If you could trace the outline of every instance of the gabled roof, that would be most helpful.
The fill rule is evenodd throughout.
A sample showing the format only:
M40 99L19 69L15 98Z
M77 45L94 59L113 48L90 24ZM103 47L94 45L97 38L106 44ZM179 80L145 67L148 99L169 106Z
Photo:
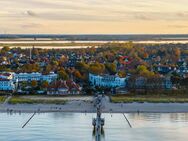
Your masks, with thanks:
M79 92L80 90L80 86L77 84L72 80L67 80L66 83L69 88L70 91L74 89L78 90Z
M78 91L80 91L80 86L77 84L72 80L62 81L64 80L58 80L60 81L55 81L47 88L50 89L68 89L70 91L76 89Z
M50 84L48 88L51 89L57 89L64 88L69 89L69 87L67 86L65 81L59 80L61 81L55 81L51 84Z

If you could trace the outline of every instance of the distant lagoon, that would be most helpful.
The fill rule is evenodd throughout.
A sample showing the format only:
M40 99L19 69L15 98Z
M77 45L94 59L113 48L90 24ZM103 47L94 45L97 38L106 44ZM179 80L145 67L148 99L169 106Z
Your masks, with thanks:
M188 34L0 34L0 39L25 39L29 38L41 39L58 39L70 41L77 41L75 40L82 41L126 41L133 40L131 41L154 40L183 40L188 39Z
M0 40L0 48L1 48L5 45L12 47L30 48L34 46L38 48L49 49L54 48L61 49L65 48L66 49L71 48L69 49L84 48L93 47L93 45L87 45L88 44L90 43L93 44L113 43L126 43L130 41L72 41L54 40L30 40L6 40L2 39L4 40ZM188 44L188 39L186 40L151 40L143 41L132 41L133 43L140 44ZM71 46L67 46L66 45L66 44L71 43L73 44ZM83 43L83 45L76 45L76 43ZM48 44L52 44L53 45L48 45ZM95 46L96 48L99 46ZM62 44L63 44L65 45L61 45ZM74 44L75 42L75 46ZM85 43L86 45L84 45Z
M187 44L188 42L188 34L107 34L78 34L76 35L70 34L22 34L0 34L0 47L4 47L2 46L7 45L13 47L30 48L34 46L38 48L49 48L47 49L56 48L64 48L69 49L69 48L73 49L80 48L87 48L92 46L94 45L89 45L89 43L94 44L112 43L113 42L119 43L123 43L131 41L134 43L143 44ZM87 45L78 45L74 44L70 45L65 45L69 43L84 43ZM97 48L99 46L94 46L95 47Z
M38 48L50 48L48 49L55 48L64 48L68 49L70 48L74 49L79 48L87 48L92 46L94 45L89 45L89 43L93 44L97 43L99 44L116 42L117 43L124 43L129 41L133 41L133 43L144 44L188 44L188 34L107 34L78 34L76 35L70 34L22 34L0 34L0 47L4 47L2 46L7 45L13 47L30 48L34 46ZM72 44L71 46L69 45L65 45L69 43L69 44L74 43L83 43L83 45L78 45ZM94 46L97 47L99 46Z

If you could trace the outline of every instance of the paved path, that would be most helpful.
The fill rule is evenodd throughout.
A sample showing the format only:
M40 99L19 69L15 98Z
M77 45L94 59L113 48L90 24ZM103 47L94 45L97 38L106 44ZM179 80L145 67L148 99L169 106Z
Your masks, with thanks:
M8 102L12 97L13 96L8 96L5 100L3 104L4 105L8 103Z

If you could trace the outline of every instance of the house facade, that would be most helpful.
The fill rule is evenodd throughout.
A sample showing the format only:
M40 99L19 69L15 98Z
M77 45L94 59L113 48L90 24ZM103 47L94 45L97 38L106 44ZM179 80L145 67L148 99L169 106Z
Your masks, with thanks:
M74 94L80 94L81 92L81 87L72 80L67 80L65 81L61 80L59 81L55 81L48 87L47 94L50 95L59 95Z
M7 79L3 78L0 78L0 90L3 91L14 91L15 89L15 85L12 80Z
M18 73L20 74L15 74L14 77L14 81L18 80L16 81L20 82L27 81L34 81L32 80L39 81L45 81L52 82L52 81L57 79L57 74L53 73L47 74L49 75L44 75L40 73Z
M114 76L110 75L99 75L91 74L90 72L89 77L89 81L93 86L106 87L110 87L108 88L113 87L111 88L118 87L125 87L126 85L126 80L128 79L124 78L120 78L119 76L113 75Z
M0 73L0 90L3 91L14 91L16 87L16 85L13 81L14 73L5 72L1 72L3 73Z
M141 89L139 90L144 89L150 90L159 89L172 89L172 82L170 78L168 77L151 78L146 78L141 76L140 77L134 78L129 79L128 84L128 88L130 89L134 89L136 90Z
M34 81L32 80L39 81L48 81L49 83L57 79L57 74L53 73L47 74L49 75L44 75L40 73L18 73L20 74L15 73L3 72L1 73L0 74L0 90L3 91L14 91L17 87L19 82L30 81Z

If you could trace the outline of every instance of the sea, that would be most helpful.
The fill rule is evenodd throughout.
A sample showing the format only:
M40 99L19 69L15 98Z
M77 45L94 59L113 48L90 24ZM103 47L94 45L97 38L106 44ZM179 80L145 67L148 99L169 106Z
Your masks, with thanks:
M32 113L0 113L0 141L96 141L95 135L93 132L92 119L97 115L94 113L60 113L44 113L36 114L24 128L22 127L32 115ZM110 114L106 113L101 115L105 119L104 132L101 136L101 141L184 141L188 140L188 133L187 135L188 127L188 113L129 113L125 114L127 118L132 126L132 128L130 128L122 113Z

